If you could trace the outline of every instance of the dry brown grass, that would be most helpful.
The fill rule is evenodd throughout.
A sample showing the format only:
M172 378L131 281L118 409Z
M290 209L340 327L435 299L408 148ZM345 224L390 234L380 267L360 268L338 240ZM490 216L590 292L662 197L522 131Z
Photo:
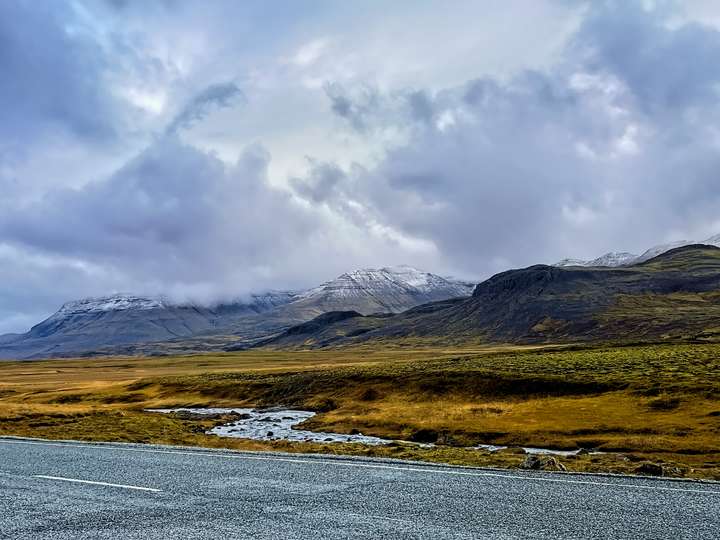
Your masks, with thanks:
M676 345L595 349L535 350L524 348L426 349L403 347L381 351L350 349L335 351L258 352L182 357L60 360L26 363L3 363L0 387L0 434L43 437L163 443L232 448L327 452L411 458L477 465L517 466L523 457L512 453L489 454L462 447L483 443L561 448L593 447L612 453L564 459L571 470L632 472L640 459L660 462L686 476L720 478L720 345ZM267 443L216 438L203 434L213 421L193 422L142 412L148 406L207 406L282 405L323 411L305 424L308 428L346 432L359 428L363 433L398 439L414 439L421 432L442 444L430 450L402 444L382 448L278 442Z

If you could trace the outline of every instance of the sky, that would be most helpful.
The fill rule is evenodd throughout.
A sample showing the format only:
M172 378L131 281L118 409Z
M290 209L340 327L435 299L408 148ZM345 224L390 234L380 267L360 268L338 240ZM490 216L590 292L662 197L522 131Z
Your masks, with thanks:
M125 292L203 303L244 297L252 292L310 287L356 268L408 264L439 274L481 280L499 271L567 258L593 258L609 251L641 252L655 244L684 239L702 239L720 232L720 6L713 0L602 1L546 0L299 2L154 0L5 0L0 9L0 333L25 331L71 299Z

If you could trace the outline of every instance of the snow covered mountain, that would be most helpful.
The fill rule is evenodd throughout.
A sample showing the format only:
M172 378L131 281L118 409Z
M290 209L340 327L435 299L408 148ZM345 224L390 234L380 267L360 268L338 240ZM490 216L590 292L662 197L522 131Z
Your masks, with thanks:
M344 274L317 287L300 294L291 306L295 307L300 306L314 307L319 313L340 310L353 310L365 314L382 312L397 313L427 302L471 295L475 284L443 277L416 269L409 266L399 266L376 269L363 269Z
M427 302L472 294L473 284L431 274L406 266L392 268L364 269L344 274L315 288L303 292L271 291L208 306L174 303L166 298L119 294L98 298L90 298L66 303L55 313L23 334L0 336L0 358L26 358L77 355L120 350L134 344L190 340L201 350L209 336L224 336L247 339L259 338L313 318L328 311L353 310L366 314L382 312L399 312Z
M598 266L605 266L614 267L632 263L638 256L634 254L626 252L610 252L593 260L587 261L576 259L565 259L553 265L558 267L577 266L583 266L587 267Z
M103 324L118 319L122 322L135 316L144 317L150 320L158 313L170 312L178 315L186 327L186 332L181 327L175 330L167 329L170 334L181 335L191 333L204 327L212 328L217 325L216 319L225 314L243 315L261 313L288 303L296 298L296 293L288 291L270 291L265 293L251 295L246 299L238 299L209 307L194 304L173 302L163 296L139 296L131 294L115 294L107 297L89 298L66 303L54 314L31 329L30 333L36 335L49 335L72 322L77 326L78 321L84 325L92 321L103 321ZM189 318L195 319L191 325Z
M161 297L144 297L127 294L116 294L111 296L96 298L90 298L69 302L63 305L54 316L60 317L80 313L93 313L109 311L120 311L130 309L144 310L160 308L166 306L166 301Z
M564 259L553 265L560 267L577 266L592 267L596 266L615 267L641 263L673 249L676 248L694 244L702 244L720 247L720 233L702 241L687 241L685 240L672 242L651 247L640 255L636 255L628 252L611 252L592 260L568 259Z
M296 297L294 293L273 291L210 307L188 304L174 303L165 298L120 294L68 302L50 317L34 326L26 333L0 337L0 358L20 358L92 353L97 350L135 343L167 341L220 331L237 319L259 315L289 302Z

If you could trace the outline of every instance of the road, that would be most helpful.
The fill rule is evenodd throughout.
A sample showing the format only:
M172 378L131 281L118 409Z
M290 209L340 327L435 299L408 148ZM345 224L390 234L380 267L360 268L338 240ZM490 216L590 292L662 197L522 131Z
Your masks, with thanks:
M527 538L716 539L720 537L720 484L680 482L666 480L455 468L406 462L282 454L248 453L156 446L71 443L0 438L0 538L45 539L162 539L249 538L253 539L430 538L436 539Z

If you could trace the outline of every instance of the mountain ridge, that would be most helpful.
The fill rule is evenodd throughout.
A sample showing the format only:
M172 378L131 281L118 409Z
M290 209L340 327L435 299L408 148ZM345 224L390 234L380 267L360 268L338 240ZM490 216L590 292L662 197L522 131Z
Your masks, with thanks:
M123 293L66 302L58 311L23 334L8 334L0 337L0 358L35 358L40 357L97 354L133 354L137 352L162 352L165 346L145 347L152 343L169 343L181 350L213 350L239 339L252 341L261 339L326 312L340 310L353 310L365 315L378 312L396 313L426 302L462 295L469 296L475 284L446 278L407 266L377 268L368 268L346 273L307 291L269 291L249 295L241 299L208 305L174 302L163 296L145 296Z
M650 248L639 255L627 252L609 252L594 259L590 260L586 260L569 258L556 262L552 266L564 267L571 266L578 266L591 267L600 266L615 267L635 264L643 262L675 248L693 245L708 245L720 247L720 234L716 234L700 242L683 240L657 245Z
M499 343L571 343L581 341L661 341L671 339L718 340L720 334L720 248L708 245L690 245L676 248L634 265L615 268L539 265L502 272L479 284L470 298L424 305L388 318L357 317L326 325L313 333L299 333L296 337L289 331L266 343L265 347L327 347L401 339L422 340L446 344L466 342Z

